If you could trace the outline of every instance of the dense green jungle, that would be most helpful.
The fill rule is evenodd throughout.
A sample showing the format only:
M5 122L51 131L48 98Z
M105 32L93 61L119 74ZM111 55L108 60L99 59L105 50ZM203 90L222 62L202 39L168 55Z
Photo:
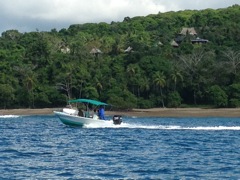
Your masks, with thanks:
M75 24L57 31L54 27L50 32L42 32L38 31L21 33L14 29L3 32L0 38L0 108L4 109L13 108L34 108L61 107L66 105L69 99L80 98L88 98L95 99L109 103L116 109L146 108L159 107L240 107L240 5L235 5L230 7L221 9L189 10L153 14L143 17L125 17L122 22Z

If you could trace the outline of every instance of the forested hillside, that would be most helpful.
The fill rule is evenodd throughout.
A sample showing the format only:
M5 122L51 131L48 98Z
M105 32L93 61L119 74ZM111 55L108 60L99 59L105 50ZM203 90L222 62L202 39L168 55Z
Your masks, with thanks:
M144 17L124 18L123 22L113 22L109 24L103 22L97 24L91 23L71 25L68 29L57 30L53 29L49 32L35 32L21 33L16 30L10 30L3 32L0 38L0 108L27 108L58 107L66 105L68 99L77 98L86 98L97 99L111 104L123 109L136 107L140 108L163 107L184 107L190 105L206 105L214 107L240 107L240 5L235 5L228 8L215 10L209 9L198 11L189 10L154 14Z

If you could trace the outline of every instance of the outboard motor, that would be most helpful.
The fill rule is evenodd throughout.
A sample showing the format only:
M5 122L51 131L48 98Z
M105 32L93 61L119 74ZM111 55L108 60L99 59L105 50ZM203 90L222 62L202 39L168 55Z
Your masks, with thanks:
M114 115L113 118L113 123L116 125L120 125L122 122L122 116L120 115Z

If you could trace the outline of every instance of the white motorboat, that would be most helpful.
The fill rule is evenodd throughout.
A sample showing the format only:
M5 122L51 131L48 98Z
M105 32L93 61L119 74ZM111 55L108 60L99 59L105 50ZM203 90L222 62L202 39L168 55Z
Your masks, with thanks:
M103 120L99 118L96 114L91 115L90 111L89 110L89 104L93 105L97 107L100 106L105 106L109 104L107 104L99 101L88 99L77 99L75 100L70 100L69 103L84 103L86 107L86 111L83 112L80 110L75 109L71 108L63 108L63 110L61 111L54 111L54 114L59 118L61 122L67 125L76 126L82 126L92 124L103 124L111 122L112 123L116 125L120 125L122 122L122 117L119 115L114 115L112 119L113 120Z

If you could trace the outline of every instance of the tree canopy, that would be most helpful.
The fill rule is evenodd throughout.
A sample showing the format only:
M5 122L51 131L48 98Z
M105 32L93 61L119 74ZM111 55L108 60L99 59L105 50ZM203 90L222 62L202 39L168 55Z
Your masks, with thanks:
M19 108L28 107L32 108L45 107L58 107L66 105L67 101L74 98L86 98L97 99L112 104L114 108L128 109L136 107L140 108L163 107L179 107L185 105L206 105L218 107L240 107L240 35L240 5L234 6L217 10L209 9L197 11L191 10L153 14L145 17L125 17L122 22L103 23L91 23L72 25L67 29L58 30L53 29L49 32L35 32L21 33L17 30L8 30L2 33L0 40L0 108ZM190 28L194 28L197 33L191 33ZM183 28L188 28L183 35L181 32Z

